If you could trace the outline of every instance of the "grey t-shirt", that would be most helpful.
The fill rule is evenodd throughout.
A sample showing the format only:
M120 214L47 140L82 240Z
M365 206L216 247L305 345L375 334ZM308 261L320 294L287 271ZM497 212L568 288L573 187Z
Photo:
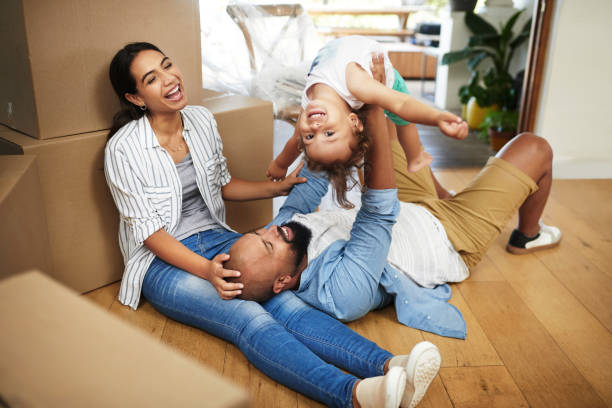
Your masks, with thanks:
M182 161L176 165L182 186L182 208L181 217L173 235L179 241L192 235L199 232L215 228L219 226L212 217L208 208L205 203L197 186L195 169L193 165L191 154L189 152Z

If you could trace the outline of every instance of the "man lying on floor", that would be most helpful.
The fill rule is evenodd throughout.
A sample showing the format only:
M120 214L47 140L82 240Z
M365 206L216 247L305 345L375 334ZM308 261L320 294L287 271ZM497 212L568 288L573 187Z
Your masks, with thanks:
M306 302L342 320L353 320L394 300L399 321L409 326L447 336L465 338L465 324L459 311L447 302L450 297L450 288L443 283L461 281L469 276L468 268L475 265L517 209L519 213L519 225L512 235L507 247L510 252L524 253L557 245L561 237L559 229L538 223L550 190L552 153L546 140L530 134L524 134L517 137L493 158L466 188L451 199L438 200L429 167L413 174L406 171L405 155L396 139L392 144L395 178L398 188L391 182L386 189L366 188L360 209L314 212L327 190L327 179L321 174L314 175L304 168L301 174L309 181L294 187L286 201L269 227L244 235L231 248L228 269L241 270L240 282L245 283L241 297L263 301L281 291L291 289ZM384 116L369 116L368 131L386 131Z

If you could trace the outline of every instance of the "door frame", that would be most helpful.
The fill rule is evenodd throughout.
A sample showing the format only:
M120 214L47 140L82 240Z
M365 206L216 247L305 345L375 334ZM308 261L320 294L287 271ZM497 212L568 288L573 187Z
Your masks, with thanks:
M537 114L543 82L543 74L546 63L546 58L548 49L550 33L552 26L555 4L555 0L534 0L534 7L532 29L530 35L525 74L521 96L519 117L518 132L534 131Z

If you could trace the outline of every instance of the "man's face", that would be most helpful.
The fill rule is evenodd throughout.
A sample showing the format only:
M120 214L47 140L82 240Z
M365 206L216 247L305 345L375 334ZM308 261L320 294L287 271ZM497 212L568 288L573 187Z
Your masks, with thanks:
M242 298L258 298L250 295L255 292L260 293L271 290L276 279L281 276L288 275L293 276L306 253L311 234L307 228L295 222L291 222L280 226L272 226L260 229L254 232L245 234L235 242L229 252L233 268L241 272L240 281L245 285Z

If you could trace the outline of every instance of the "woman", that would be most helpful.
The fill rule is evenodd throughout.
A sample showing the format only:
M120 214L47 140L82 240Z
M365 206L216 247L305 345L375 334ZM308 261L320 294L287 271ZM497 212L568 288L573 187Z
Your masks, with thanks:
M116 116L105 151L105 175L121 218L119 240L126 265L118 298L124 304L137 308L141 294L162 313L173 319L199 328L235 344L256 367L280 383L331 406L398 407L403 394L405 406L414 406L421 399L434 376L427 369L440 355L431 343L419 344L410 356L393 356L325 314L306 305L289 291L263 304L235 299L240 292L241 284L227 282L225 278L239 276L239 271L224 269L223 264L229 257L226 252L240 235L226 225L223 200L244 200L266 198L287 193L293 185L304 181L294 172L282 182L252 182L231 178L228 172L214 117L203 107L188 106L180 70L156 47L147 43L131 43L116 53L110 66L110 79L123 108ZM365 380L344 373L334 365L356 374Z

